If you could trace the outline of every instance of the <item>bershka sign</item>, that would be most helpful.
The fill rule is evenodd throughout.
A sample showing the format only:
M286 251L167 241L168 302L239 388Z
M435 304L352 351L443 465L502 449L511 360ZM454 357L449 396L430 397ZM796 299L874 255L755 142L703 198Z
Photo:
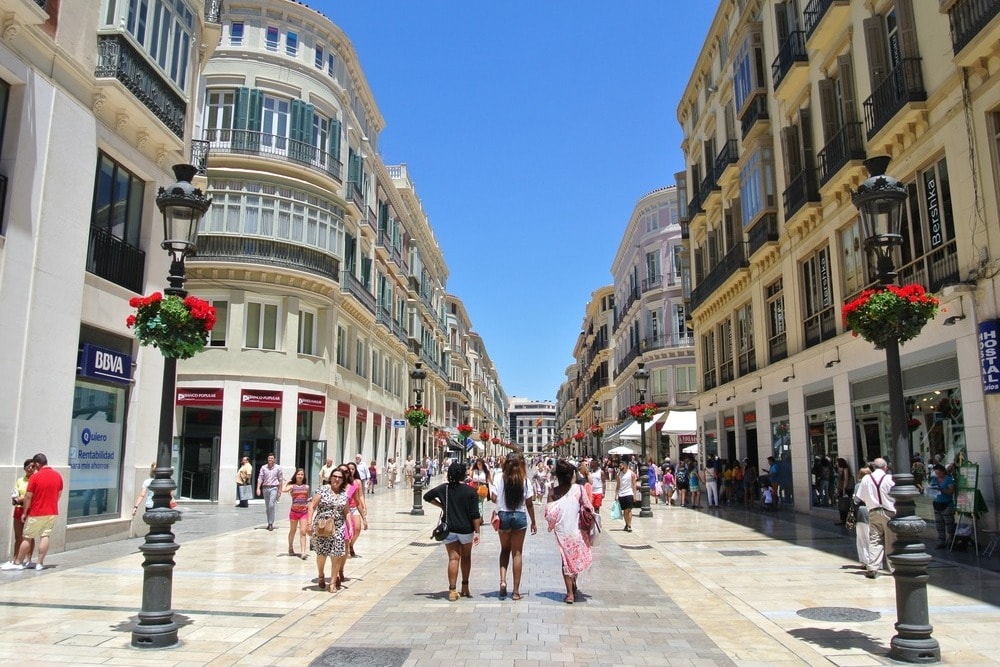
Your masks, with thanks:
M129 383L131 370L131 359L130 355L94 345L86 344L82 346L80 364L80 374L87 377L122 383Z
M247 389L243 389L241 393L241 407L246 408L275 408L280 409L282 405L282 391Z
M298 395L298 409L300 410L324 412L326 407L326 398L325 396L299 392Z
M988 394L1000 393L1000 350L998 338L998 327L997 320L986 320L978 324L978 336L983 386L983 393Z
M176 390L176 404L183 406L203 406L214 405L221 406L223 403L223 388L181 388Z

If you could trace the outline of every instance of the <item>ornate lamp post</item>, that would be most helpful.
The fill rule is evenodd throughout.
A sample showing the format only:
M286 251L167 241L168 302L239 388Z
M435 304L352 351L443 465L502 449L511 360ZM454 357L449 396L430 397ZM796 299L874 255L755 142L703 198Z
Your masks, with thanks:
M421 474L422 457L420 444L421 436L421 427L417 426L415 434L415 453L417 473L414 477L413 488L413 504L410 515L423 515L422 500L423 474ZM416 362L414 368L409 374L414 395L414 404L417 408L422 407L422 400L423 386L426 375L421 362Z
M471 410L470 405L467 401L462 404L460 411L461 419L461 424L469 424L469 419ZM466 436L461 443L461 449L459 453L459 460L464 461L467 453L467 444L465 440L467 440L468 436Z
M640 517L652 517L652 512L650 505L650 492L648 480L648 472L646 442L646 428L645 424L647 420L637 417L636 420L640 425L641 449L641 460L639 466L641 501ZM638 405L644 405L649 378L649 371L645 369L645 362L639 361L633 377L636 383L639 398Z
M131 646L141 648L168 648L178 643L178 627L173 619L172 592L173 557L179 548L172 530L173 524L180 519L179 511L170 508L171 494L176 487L171 463L176 372L176 358L165 356L162 384L156 465L152 481L149 486L154 506L143 513L143 520L150 528L140 549L144 556L143 572L142 610L138 613L138 622L132 633ZM198 169L192 165L180 164L173 167L176 183L160 188L155 202L163 217L164 241L160 244L172 257L165 294L184 298L188 294L183 288L185 280L185 258L196 251L198 223L213 202L190 183Z
M889 559L894 568L897 615L896 634L890 641L890 657L901 661L927 663L940 661L940 646L931 635L927 595L928 565L932 558L925 552L920 536L925 522L914 513L914 502L919 493L914 484L908 463L911 459L898 340L891 340L885 345L893 460L893 487L891 494L895 503L896 515L888 524L896 537ZM901 244L902 207L907 198L907 186L885 173L890 157L878 156L865 161L870 177L859 186L852 199L860 214L865 247L875 259L880 281L884 286L895 283L896 274L893 262L893 247Z
M596 449L594 456L599 458L603 455L601 441L603 433L603 427L601 427L601 419L602 407L599 401L595 400L592 406L593 421L594 425L598 427L598 430L592 431L596 440Z

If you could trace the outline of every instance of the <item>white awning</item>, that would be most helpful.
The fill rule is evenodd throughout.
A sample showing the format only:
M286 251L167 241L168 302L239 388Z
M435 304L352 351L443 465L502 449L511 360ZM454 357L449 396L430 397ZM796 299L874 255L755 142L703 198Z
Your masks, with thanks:
M696 411L686 410L688 411L671 410L661 430L661 433L668 434L697 434L697 415Z
M660 420L664 413L657 413L651 420L645 423L642 429L639 428L641 426L639 422L634 422L627 428L620 433L619 438L627 440L637 440L641 439L642 430L648 431L651 428Z

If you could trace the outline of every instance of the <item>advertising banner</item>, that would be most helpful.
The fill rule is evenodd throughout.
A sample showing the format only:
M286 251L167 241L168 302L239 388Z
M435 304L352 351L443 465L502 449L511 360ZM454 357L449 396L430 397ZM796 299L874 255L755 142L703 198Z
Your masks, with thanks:
M83 419L72 419L71 424L71 444L69 452L69 465L72 471L72 490L116 488L118 484L119 458L121 447L121 424L106 421L102 414L99 418Z

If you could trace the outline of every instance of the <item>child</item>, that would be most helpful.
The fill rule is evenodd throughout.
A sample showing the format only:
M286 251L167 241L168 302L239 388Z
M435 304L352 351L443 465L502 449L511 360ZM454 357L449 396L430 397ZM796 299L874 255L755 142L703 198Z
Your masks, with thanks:
M774 508L774 498L772 488L769 486L762 488L762 499L763 507L764 511L772 511Z

